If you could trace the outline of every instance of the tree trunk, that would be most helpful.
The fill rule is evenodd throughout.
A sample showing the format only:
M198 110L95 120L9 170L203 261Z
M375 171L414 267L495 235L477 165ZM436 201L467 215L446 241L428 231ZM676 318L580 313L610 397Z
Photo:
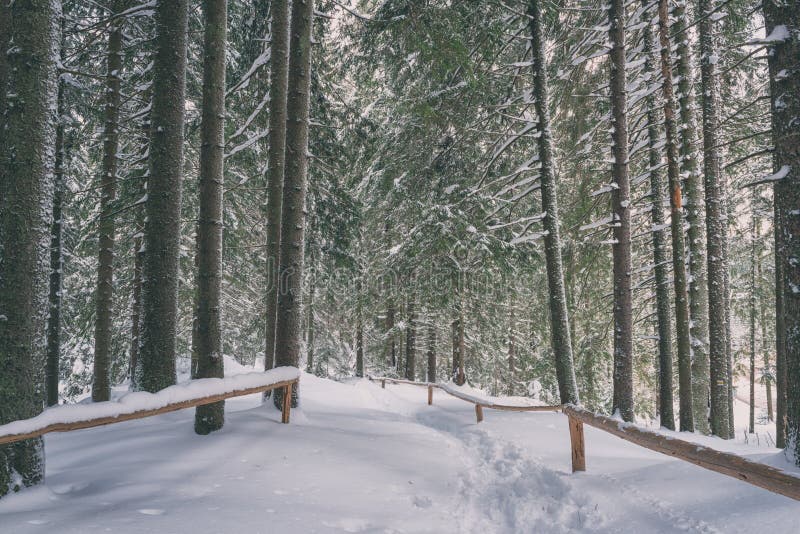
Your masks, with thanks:
M10 29L7 39L15 45L8 52L4 51L7 73L1 92L8 91L0 137L0 247L5 251L13 251L13 261L7 256L0 257L0 370L0 425L38 415L45 404L44 378L47 319L51 212L53 205L53 174L58 75L57 69L60 27L60 2L52 1L4 3L1 25ZM44 443L41 437L0 447L0 497L12 491L41 482L44 476Z
M778 318L776 325L778 348L776 361L778 398L776 420L778 431L779 446L784 444L781 430L785 430L785 446L793 454L796 464L800 465L800 374L800 209L800 129L798 125L800 108L800 8L796 0L784 2L765 0L763 5L767 36L774 35L780 25L786 35L784 39L771 41L768 54L775 167L777 172L785 172L783 178L775 182L774 192L776 235L776 272L777 282L776 294Z
M710 375L711 385L711 430L713 434L726 439L731 438L730 429L728 367L726 301L727 237L727 217L723 195L724 176L721 171L718 131L718 98L716 74L716 48L712 34L714 22L709 15L714 8L714 0L698 0L699 33L701 56L701 74L704 158L706 201L707 239L709 296Z
M155 7L156 51L153 63L153 97L151 119L151 138L149 148L149 172L145 230L144 234L145 254L143 269L141 330L136 382L137 388L154 393L176 382L176 358L177 296L179 275L180 219L183 170L183 144L188 6L187 0L160 0Z
M686 9L686 0L680 0L675 4L673 15L675 22L672 27L677 43L678 102L680 110L680 140L681 174L685 179L685 218L688 225L687 235L689 275L688 289L692 356L691 360L692 406L695 431L705 434L710 432L708 417L709 387L708 332L708 286L706 268L706 234L704 210L704 194L701 174L698 169L696 107L694 95L693 70Z
M749 304L750 353L749 370L749 433L755 433L755 385L756 363L756 328L757 306L757 286L758 282L757 273L757 263L759 263L757 242L760 231L760 227L756 210L757 190L754 189L751 204L752 209L751 246L751 257L750 274L751 282Z
M609 10L610 72L611 121L612 131L612 182L617 185L612 192L613 230L613 308L614 332L613 412L618 412L624 421L634 421L633 391L632 316L631 267L630 189L628 170L628 143L626 77L625 12L623 0L611 0Z
M364 354L363 323L361 297L362 286L361 281L361 274L360 271L357 275L356 288L356 299L357 297L356 311L356 377L364 377Z
M286 156L288 69L289 27L289 0L273 0L271 4L272 17L270 41L270 84L269 123L268 182L267 231L266 253L267 265L266 304L265 349L265 369L271 369L275 362L275 347L277 316L278 294L281 283L279 276L281 228L284 176Z
M550 126L548 84L545 60L544 41L542 34L542 19L541 6L539 0L530 0L528 8L530 19L531 45L533 57L533 93L535 97L534 104L538 121L537 125L541 188L544 234L544 241L548 286L552 349L555 357L555 366L561 403L579 403L579 398L575 375L563 270L559 224L558 197L552 136Z
M301 349L301 299L304 260L305 200L307 185L308 157L308 135L311 53L311 35L314 0L300 0L292 3L288 82L286 145L286 164L283 194L279 272L280 285L286 284L286 290L279 291L276 330L276 366L297 366ZM282 409L283 390L276 390L273 397L276 408ZM292 389L292 408L298 403L298 389L296 384Z
M769 339L767 332L767 316L766 312L767 308L762 300L760 308L761 337L760 346L763 353L763 369L762 378L766 389L767 405L767 417L770 422L775 421L774 409L772 395L772 385L774 378L771 367L770 358L770 348L766 341ZM759 258L758 267L758 279L762 280L762 262Z
M406 329L406 379L414 381L416 374L416 316L414 296L412 296L408 303L407 308L408 323Z
M388 338L387 342L389 357L389 364L391 369L397 369L396 343L393 331L395 324L395 315L394 304L390 296L387 308L386 329Z
M200 209L197 226L196 251L197 281L194 324L192 378L221 378L225 375L222 348L221 315L222 254L223 240L224 122L225 114L225 58L227 27L227 0L205 0L203 5L205 26L204 39L203 102L202 113L199 191ZM223 427L225 401L215 403L197 407L195 415L195 431L199 434L207 434Z
M507 393L510 397L515 395L516 369L516 355L515 332L515 314L514 299L512 294L512 303L510 312L510 316L508 338L508 360L509 376L507 384Z
M652 206L651 212L653 244L653 255L655 276L658 347L658 394L657 403L661 426L671 430L675 429L673 406L673 356L671 338L671 306L669 276L663 205L663 185L661 175L658 169L661 162L658 112L656 108L656 100L654 92L648 90L647 102L649 177ZM654 63L656 42L652 27L649 23L645 28L645 47L646 59L645 68L653 81L658 77ZM643 0L643 6L649 5L649 0ZM648 11L646 17L650 16Z
M120 85L122 73L122 46L124 17L116 17L110 22L106 58L105 97L103 149L100 182L100 215L98 227L98 263L95 305L95 338L92 401L97 402L109 400L111 386L110 379L113 306L115 222L115 209L117 172L118 166L117 156L119 140L120 92ZM127 8L126 0L116 0L112 5L113 16Z
M671 226L676 325L679 375L679 425L680 431L694 431L692 404L691 369L691 346L689 324L689 309L686 270L684 261L685 257L685 248L682 209L682 195L678 154L678 138L672 80L672 60L670 52L669 27L667 0L659 0L658 9L661 67L666 137L666 149L671 212Z
M435 325L432 318L430 318L428 328L428 339L427 362L427 381L431 383L436 383L437 379L436 372L436 332Z
M313 373L314 357L314 340L315 336L314 317L314 304L316 280L315 276L313 276L309 285L309 290L307 316L307 333L306 337L307 365L307 373Z
M65 107L64 82L59 81L57 99L57 116L55 146L54 188L50 242L49 311L47 329L47 348L45 378L47 406L57 405L59 400L59 368L61 353L61 320L63 273L63 199L65 188L66 147L65 142L65 122L63 118L66 112ZM64 58L63 41L63 18L61 19L62 39L61 60ZM0 92L4 92L4 88L0 88Z

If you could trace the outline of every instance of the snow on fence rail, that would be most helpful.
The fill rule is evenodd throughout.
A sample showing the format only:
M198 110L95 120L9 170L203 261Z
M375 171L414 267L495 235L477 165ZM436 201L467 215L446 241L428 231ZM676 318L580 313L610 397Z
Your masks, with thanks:
M379 377L369 377L374 381L380 381L384 389L386 383L407 384L428 387L428 405L432 404L432 389L437 388L455 397L475 404L477 423L483 420L482 408L512 411L562 411L568 418L573 472L586 470L583 424L589 425L642 447L686 461L715 472L730 476L767 490L800 501L800 478L774 467L747 459L732 453L728 453L638 427L634 424L594 413L574 405L552 406L531 406L503 405L487 399L467 394L447 384L438 384Z
M223 378L196 379L166 388L156 393L136 392L126 394L118 400L88 404L63 405L47 409L36 417L0 425L0 445L37 437L52 432L63 432L100 426L157 415L216 402L231 398L283 388L285 389L282 417L282 423L289 423L291 387L299 382L300 371L293 367L280 367L264 372L255 372Z

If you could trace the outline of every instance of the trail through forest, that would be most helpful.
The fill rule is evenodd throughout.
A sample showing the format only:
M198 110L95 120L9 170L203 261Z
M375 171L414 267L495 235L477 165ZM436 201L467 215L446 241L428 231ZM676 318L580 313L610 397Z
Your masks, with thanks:
M566 417L559 414L487 412L485 422L475 425L473 406L436 390L433 407L425 403L425 389L411 386L381 386L364 380L339 383L304 374L301 382L305 399L288 426L276 424L281 415L270 406L262 406L258 395L227 401L227 423L223 431L204 437L193 434L191 410L106 427L46 437L49 450L46 484L0 501L2 532L41 534L57 525L62 533L106 532L141 533L229 532L232 524L238 532L463 532L498 533L539 532L750 532L757 528L785 532L795 519L798 503L625 442L587 427L587 473L571 474ZM723 447L756 457L775 456L778 450L728 442ZM250 370L228 361L227 373Z

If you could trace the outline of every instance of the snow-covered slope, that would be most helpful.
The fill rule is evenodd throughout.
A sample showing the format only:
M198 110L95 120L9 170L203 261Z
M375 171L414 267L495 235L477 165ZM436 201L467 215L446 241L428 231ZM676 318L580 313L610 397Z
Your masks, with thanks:
M23 534L112 532L198 534L208 533L415 532L445 533L592 532L792 532L800 513L797 502L638 447L587 427L587 473L571 474L566 418L561 414L486 412L486 422L476 426L472 405L435 390L433 406L426 406L426 389L412 386L380 385L361 380L341 384L303 374L301 409L292 410L292 425L279 425L279 413L270 406L262 406L258 395L228 401L226 428L207 437L193 434L191 410L94 429L47 436L47 484L0 500L0 533ZM776 450L726 444L726 448L758 456L776 455Z

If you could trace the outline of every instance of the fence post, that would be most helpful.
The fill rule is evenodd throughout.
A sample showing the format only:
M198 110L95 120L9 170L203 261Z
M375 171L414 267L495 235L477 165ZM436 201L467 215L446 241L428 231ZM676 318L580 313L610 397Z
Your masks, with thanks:
M585 451L584 438L583 423L572 417L568 416L571 447L572 465L572 470L573 472L586 470L585 459Z
M475 404L475 408L477 423L479 423L483 421L483 409L482 405L479 404Z
M282 416L281 420L283 424L289 424L291 406L292 384L290 383L284 386L284 392L282 408Z
M428 394L428 405L432 405L433 397L433 386L429 385L427 386Z

